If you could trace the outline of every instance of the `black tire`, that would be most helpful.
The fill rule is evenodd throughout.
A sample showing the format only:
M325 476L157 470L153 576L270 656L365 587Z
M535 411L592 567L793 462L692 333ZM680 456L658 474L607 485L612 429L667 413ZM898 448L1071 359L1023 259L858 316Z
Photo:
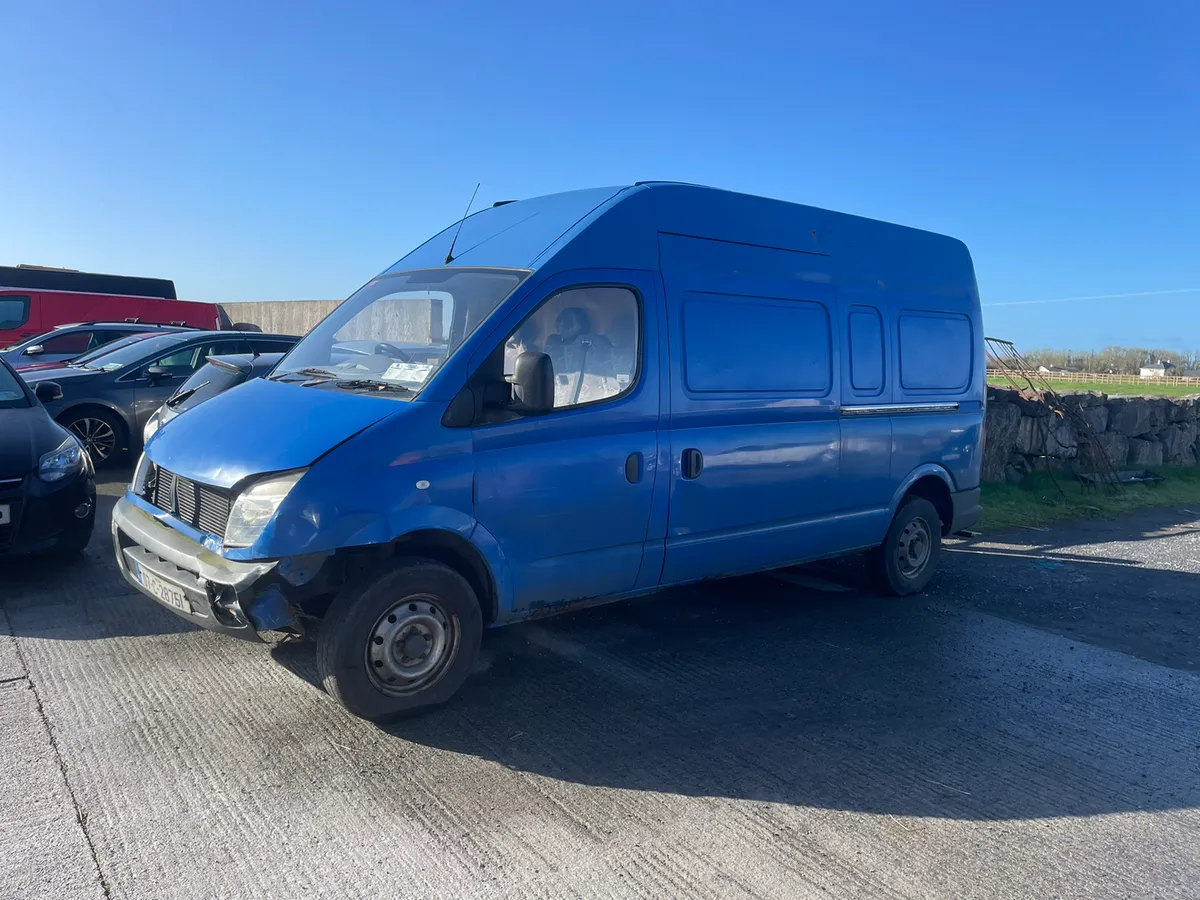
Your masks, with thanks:
M119 417L106 409L89 408L69 411L58 420L60 424L69 429L84 445L92 459L94 466L99 469L113 465L122 461L128 446L128 436L126 427Z
M922 497L911 496L902 502L893 519L883 544L868 553L868 566L873 581L880 590L896 596L906 596L923 591L936 572L941 550L942 522L934 505Z
M319 628L316 657L318 672L326 692L356 716L373 721L386 721L436 706L450 700L471 672L478 655L483 627L482 614L476 594L466 580L450 567L430 560L409 558L391 561L373 574L368 582L346 586L332 602ZM396 673L417 671L440 646L438 661L427 675L409 681ZM403 664L411 640L420 641L427 656L419 657L422 646L416 647L416 662L406 669Z

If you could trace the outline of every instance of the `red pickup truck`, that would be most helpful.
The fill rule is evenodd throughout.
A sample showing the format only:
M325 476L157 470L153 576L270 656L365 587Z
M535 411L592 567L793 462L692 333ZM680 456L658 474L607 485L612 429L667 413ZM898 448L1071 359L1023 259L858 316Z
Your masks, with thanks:
M72 270L25 266L10 267L0 266L0 349L61 325L83 321L131 321L168 325L188 325L206 329L229 329L230 321L216 304L178 300L172 280L88 273Z

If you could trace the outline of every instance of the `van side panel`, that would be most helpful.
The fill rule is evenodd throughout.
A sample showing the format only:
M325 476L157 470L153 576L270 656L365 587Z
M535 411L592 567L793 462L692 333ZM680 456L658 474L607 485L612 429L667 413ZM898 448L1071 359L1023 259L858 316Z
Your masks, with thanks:
M845 293L839 290L839 308L847 323L842 333L844 345L841 387L841 441L840 480L844 509L862 514L862 533L855 543L876 543L882 540L891 518L890 506L895 488L891 470L892 418L888 411L893 395L890 361L893 357L885 294L881 291Z
M670 344L670 400L671 484L663 584L773 567L814 555L835 552L851 541L852 526L840 514L840 436L836 387L841 364L836 307L823 256L667 234L659 235ZM698 453L699 471L685 469L685 458Z
M977 296L955 300L946 297L910 295L894 297L892 317L894 360L892 370L897 404L945 404L947 410L920 414L897 415L893 419L892 475L898 485L922 465L933 464L946 471L955 491L973 490L980 485L982 459L981 448L986 360L983 350L982 322Z

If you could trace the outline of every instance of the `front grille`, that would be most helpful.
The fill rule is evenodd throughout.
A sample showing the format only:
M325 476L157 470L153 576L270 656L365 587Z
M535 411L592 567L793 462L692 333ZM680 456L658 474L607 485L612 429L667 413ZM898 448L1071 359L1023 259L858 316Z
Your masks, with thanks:
M147 479L144 496L151 504L202 531L223 537L231 509L232 499L229 493L222 489L198 483L154 465Z

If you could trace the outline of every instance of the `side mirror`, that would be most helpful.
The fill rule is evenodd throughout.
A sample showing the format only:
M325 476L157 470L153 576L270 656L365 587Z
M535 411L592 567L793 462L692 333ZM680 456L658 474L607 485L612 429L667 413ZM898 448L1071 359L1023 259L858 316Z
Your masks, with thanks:
M554 409L554 378L552 361L547 354L535 352L524 352L515 359L514 374L505 378L513 387L513 399L522 411L532 413L544 413Z
M35 385L34 393L38 400L43 403L51 403L62 399L63 393L61 386L54 382L40 382Z
M28 346L22 353L27 356L37 356L42 355L45 351L44 345L39 344Z
M150 365L145 371L147 376L151 381L155 381L167 378L170 374L169 370L165 367L157 365Z

